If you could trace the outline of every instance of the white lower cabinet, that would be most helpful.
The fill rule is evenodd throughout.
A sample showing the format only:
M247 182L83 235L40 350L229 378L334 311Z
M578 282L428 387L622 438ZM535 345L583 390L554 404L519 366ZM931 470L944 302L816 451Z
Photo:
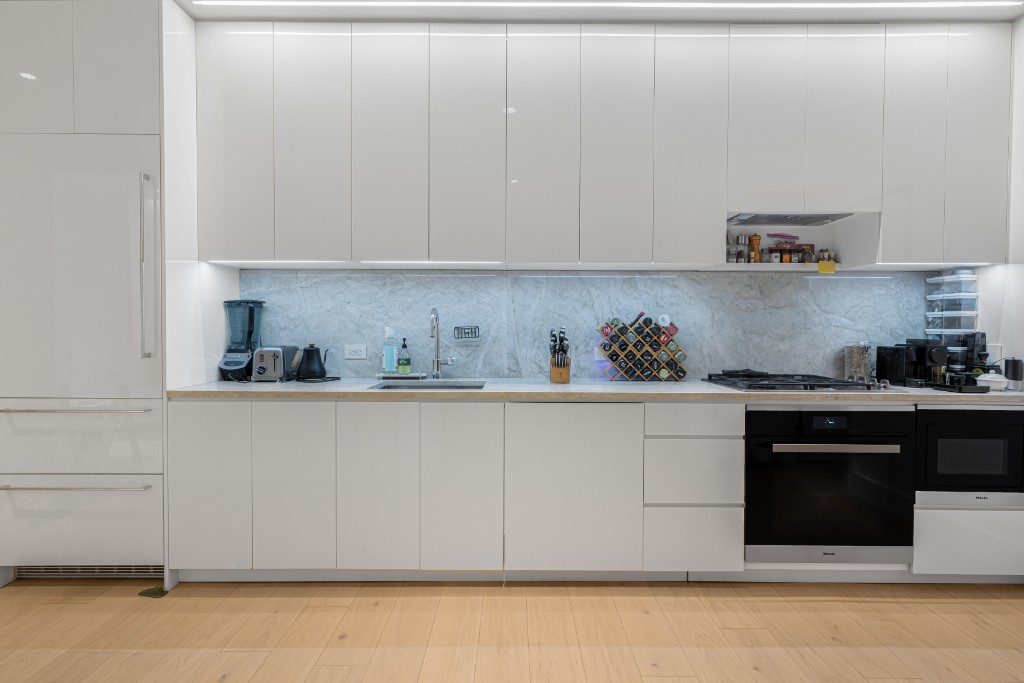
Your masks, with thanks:
M252 523L252 404L245 402L171 401L168 410L169 566L182 569L250 569L253 565ZM286 424L278 423L280 429L286 429Z
M649 439L645 441L644 450L645 457L644 500L646 504L742 504L744 500L744 441L740 439Z
M162 400L57 399L0 399L0 474L159 474L163 472L163 439Z
M1024 510L948 509L917 509L914 513L914 555L912 571L917 574L1007 575L1024 575Z
M744 509L738 507L647 507L644 512L644 547L643 570L648 571L742 571L744 567Z
M420 487L420 404L401 402L337 403L337 567L344 569L419 569Z
M505 567L509 570L626 571L643 569L643 404L616 404L512 403L506 405L505 458Z
M426 570L501 570L502 564L503 505L504 405L499 403L425 403L420 406L421 490L420 525L420 568Z
M252 403L252 509L253 567L257 569L285 569L289 568L328 569L336 567L336 500L335 405L329 402L278 401Z
M160 475L2 475L0 479L0 566L54 565L163 565L163 483Z

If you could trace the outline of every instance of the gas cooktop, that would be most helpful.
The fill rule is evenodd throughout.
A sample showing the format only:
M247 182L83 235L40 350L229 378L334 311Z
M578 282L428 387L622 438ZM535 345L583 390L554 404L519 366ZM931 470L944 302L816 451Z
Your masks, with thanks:
M884 390L889 391L900 391L889 387L888 383L880 384L874 380L862 381L846 380L808 374L775 374L744 369L746 370L727 370L720 373L712 373L703 381L743 391L842 391L847 392Z

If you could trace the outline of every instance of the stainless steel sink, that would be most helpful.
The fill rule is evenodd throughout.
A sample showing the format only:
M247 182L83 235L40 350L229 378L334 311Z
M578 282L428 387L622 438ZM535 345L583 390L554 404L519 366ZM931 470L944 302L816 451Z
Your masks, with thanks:
M484 387L486 381L480 380L436 379L423 379L421 380L385 380L367 388L370 389L383 390L432 389L480 389Z

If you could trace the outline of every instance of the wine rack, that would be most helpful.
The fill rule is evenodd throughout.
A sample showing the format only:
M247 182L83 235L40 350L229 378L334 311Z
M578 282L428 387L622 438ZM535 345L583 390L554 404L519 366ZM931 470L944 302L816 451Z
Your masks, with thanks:
M678 329L673 323L664 329L656 322L647 316L632 324L615 319L602 323L598 330L602 336L599 346L608 363L603 366L603 371L611 380L634 381L681 381L688 375L684 365L688 355L675 339Z

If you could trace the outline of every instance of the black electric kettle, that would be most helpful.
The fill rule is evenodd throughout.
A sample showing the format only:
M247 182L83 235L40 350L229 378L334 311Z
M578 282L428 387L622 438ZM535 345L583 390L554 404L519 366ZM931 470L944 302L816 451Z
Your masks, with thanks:
M302 350L302 356L297 371L297 378L300 380L323 380L326 376L326 369L324 364L324 360L329 349L325 353L322 359L320 349L314 344L310 344Z

